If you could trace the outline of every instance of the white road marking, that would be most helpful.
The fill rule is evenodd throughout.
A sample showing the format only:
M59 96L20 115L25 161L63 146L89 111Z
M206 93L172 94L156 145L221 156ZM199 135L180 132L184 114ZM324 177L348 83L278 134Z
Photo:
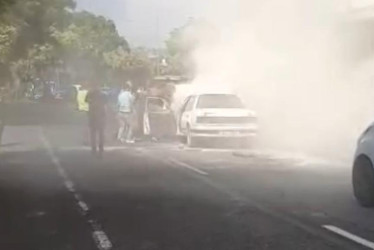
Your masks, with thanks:
M83 200L82 199L81 196L77 193L74 193L74 198L79 201Z
M112 244L105 233L102 231L97 231L93 232L93 238L94 238L96 243L99 247L100 250L108 250L112 249Z
M64 169L62 168L57 168L58 172L63 179L68 179L67 175ZM54 162L55 166L59 165L59 162Z
M79 201L78 204L80 207L84 212L88 212L89 210L89 208L87 204L83 201Z
M64 184L68 191L72 193L76 202L78 207L82 210L83 214L87 216L90 209L87 203L83 200L81 195L76 191L74 183L73 183L60 162L58 158L54 152L48 140L45 136L42 128L40 126L40 135L43 143L54 165L57 169L57 171L64 182ZM87 222L91 225L92 235L94 241L95 241L96 245L99 250L111 250L113 246L111 242L105 232L101 230L101 226L96 222L92 219L88 218Z
M73 182L69 180L65 180L64 183L65 187L71 192L74 193L76 192Z
M208 173L203 171L188 164L180 161L173 158L169 158L169 162L173 164L175 164L188 169L193 171L201 175L207 176L209 175Z
M334 226L330 225L324 225L323 228L324 228L348 239L366 247L372 249L374 249L374 243L372 242L355 235L348 232L344 230Z

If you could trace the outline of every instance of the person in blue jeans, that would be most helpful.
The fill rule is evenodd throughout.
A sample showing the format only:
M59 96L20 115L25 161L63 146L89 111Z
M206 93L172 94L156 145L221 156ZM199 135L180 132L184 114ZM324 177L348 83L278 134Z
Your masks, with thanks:
M117 136L117 139L123 143L123 142L130 143L134 143L133 134L133 125L134 99L135 99L131 92L131 87L129 83L124 83L122 86L121 90L118 97L118 114L119 128Z

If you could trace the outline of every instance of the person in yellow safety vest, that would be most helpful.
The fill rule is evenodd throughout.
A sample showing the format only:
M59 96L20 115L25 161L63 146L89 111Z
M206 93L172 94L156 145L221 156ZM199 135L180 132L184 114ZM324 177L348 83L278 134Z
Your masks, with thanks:
M81 88L78 91L77 96L78 110L81 111L88 112L89 110L89 105L86 101L86 98L88 91L86 87L87 84L82 84Z
M78 111L89 114L88 113L89 111L89 105L86 101L88 92L88 83L84 82L77 88L77 94L76 98L78 109ZM83 134L83 144L85 145L89 145L90 138L90 134L89 129L85 129L84 133Z

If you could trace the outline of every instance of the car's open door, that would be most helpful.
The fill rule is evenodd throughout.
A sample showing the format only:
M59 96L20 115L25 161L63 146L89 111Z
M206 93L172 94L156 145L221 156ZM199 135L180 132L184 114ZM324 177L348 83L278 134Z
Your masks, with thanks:
M158 97L147 97L145 103L144 121L143 124L144 130L144 134L147 135L158 138L167 137L171 137L176 135L176 124L174 114L166 100Z

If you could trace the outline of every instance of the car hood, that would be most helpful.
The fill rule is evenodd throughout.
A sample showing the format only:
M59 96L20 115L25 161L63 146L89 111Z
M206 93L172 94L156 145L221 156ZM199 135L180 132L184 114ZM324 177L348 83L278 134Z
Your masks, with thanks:
M197 109L196 112L197 116L216 117L248 117L248 116L252 117L256 117L256 113L253 111L246 109L234 109L230 108L228 109Z

